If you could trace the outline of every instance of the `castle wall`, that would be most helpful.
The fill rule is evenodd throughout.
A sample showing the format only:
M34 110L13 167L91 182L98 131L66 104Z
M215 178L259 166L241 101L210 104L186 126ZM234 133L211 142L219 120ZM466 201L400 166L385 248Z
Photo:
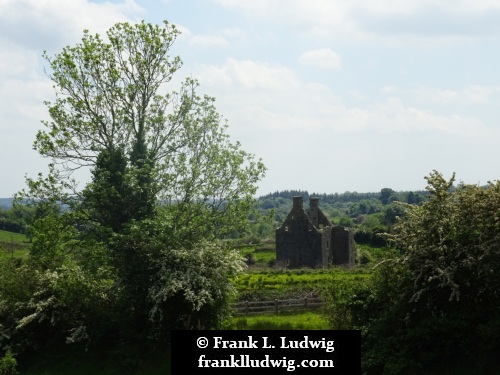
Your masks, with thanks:
M293 226L282 230L278 229L276 233L276 247L277 261L286 265L291 268L308 267L314 268L323 266L322 238L322 234L314 228L310 230L306 228L297 226ZM301 220L296 220L298 225Z
M353 250L355 246L352 232L347 228L340 226L334 226L331 231L331 240L332 244L330 254L330 263L337 265L344 265L350 267L355 266L355 254Z
M318 198L311 198L308 213L304 211L302 197L294 197L292 209L282 225L276 231L276 257L277 261L291 268L308 267L314 268L321 267L327 267L329 264L351 266L355 265L354 242L352 232L347 228L339 226L334 227L318 206Z
M277 261L286 265L291 268L306 267L316 268L323 265L322 238L322 233L314 227L308 217L303 210L301 197L294 197L294 204L292 210L289 214L281 227L276 230L276 247Z
M323 228L322 235L322 263L323 267L327 267L331 262L331 253L333 244L332 241L332 235L331 226L326 226L328 227Z
M319 198L310 198L310 206L307 214L309 218L313 224L316 228L321 229L328 226L332 226L331 222L329 220L319 208Z

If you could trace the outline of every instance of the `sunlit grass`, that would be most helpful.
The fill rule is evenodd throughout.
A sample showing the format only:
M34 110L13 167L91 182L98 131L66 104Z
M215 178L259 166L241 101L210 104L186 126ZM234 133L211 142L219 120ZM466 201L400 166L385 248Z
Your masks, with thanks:
M268 315L259 315L240 317L234 317L225 322L224 329L242 330L314 330L329 329L329 324L327 319L322 314L311 312L307 312L298 314Z
M23 257L27 255L29 251L27 248L28 244L28 238L23 234L15 233L7 231L0 230L0 259L11 258L18 258Z
M371 277L370 273L365 271L333 269L317 270L299 269L301 270L279 270L257 271L241 274L233 280L238 290L267 289L278 289L291 286L313 286L322 284L329 281L338 280L353 280L353 281L365 279Z
M0 230L0 242L11 243L9 242L18 243L24 243L28 242L28 237L23 234Z

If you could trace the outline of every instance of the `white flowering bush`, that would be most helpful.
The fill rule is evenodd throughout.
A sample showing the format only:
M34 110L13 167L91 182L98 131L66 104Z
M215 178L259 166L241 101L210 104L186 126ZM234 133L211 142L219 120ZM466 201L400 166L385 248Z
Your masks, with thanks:
M152 308L150 312L150 319L158 325L166 325L172 327L180 326L184 328L204 328L216 326L228 315L228 302L235 291L230 278L240 273L246 265L237 251L225 248L222 244L213 242L200 242L190 249L171 249L163 250L158 261L159 268L149 292L149 298L152 303Z
M430 197L422 206L409 206L407 219L401 221L396 225L393 240L396 245L404 251L402 262L409 272L413 287L410 302L421 309L428 309L433 315L445 315L464 307L470 311L480 306L484 309L497 308L500 300L500 276L497 270L500 266L500 183L490 183L486 186L469 185L461 184L453 189L454 176L449 180L445 180L440 173L435 172L427 177Z
M38 348L51 345L58 346L65 343L80 343L86 346L90 344L102 334L102 329L110 302L112 284L110 280L97 279L75 264L69 262L53 270L41 270L29 264L16 265L15 262L3 261L0 264L0 347L10 347L19 352L29 348Z

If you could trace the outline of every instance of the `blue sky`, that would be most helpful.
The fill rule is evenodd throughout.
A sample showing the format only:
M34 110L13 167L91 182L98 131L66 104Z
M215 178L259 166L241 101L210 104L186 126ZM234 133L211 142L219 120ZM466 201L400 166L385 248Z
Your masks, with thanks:
M435 169L449 178L454 171L458 181L480 185L500 178L500 141L500 2L493 0L428 1L424 0L248 0L118 0L112 1L0 0L0 197L8 197L24 187L25 175L33 177L39 172L45 172L48 161L31 149L36 132L48 118L43 101L54 99L51 83L44 73L43 49L53 53L78 42L84 29L103 34L114 23L123 21L161 23L164 19L178 26L182 33L172 49L172 55L179 55L184 63L172 87L189 75L200 80L200 91L215 97L217 109L228 122L231 139L241 142L242 148L261 158L269 170L259 185L258 195L285 189L300 189L318 193L373 192L388 187L398 191L425 189L425 176Z

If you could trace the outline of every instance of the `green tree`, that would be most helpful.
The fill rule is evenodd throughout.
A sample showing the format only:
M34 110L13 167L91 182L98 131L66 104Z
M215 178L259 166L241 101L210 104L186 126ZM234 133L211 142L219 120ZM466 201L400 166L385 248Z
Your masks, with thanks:
M383 217L383 219L386 225L390 227L391 226L396 223L398 217L403 217L405 214L405 210L407 206L399 203L400 202L390 202L389 204L385 205L382 211Z
M380 196L379 198L382 203L383 204L385 205L389 203L391 198L395 193L395 191L389 188L383 188L382 190L381 188Z
M5 354L4 358L0 358L0 375L17 375L18 371L16 370L17 364L17 362L12 353L10 349L8 349Z
M333 286L331 292L333 296L343 293L343 299L331 303L332 315L344 314L347 327L363 331L362 339L363 367L366 374L409 374L426 373L435 366L448 366L469 356L473 358L477 372L492 373L488 366L488 358L494 358L500 339L500 277L496 270L500 265L500 182L490 183L485 187L462 184L453 190L454 176L448 181L439 172L434 171L427 177L429 196L420 206L405 204L407 214L397 219L390 236L386 235L391 244L402 252L402 256L384 261L377 266L372 280L369 284L350 291L339 291L340 286Z
M104 273L91 272L68 260L63 265L56 265L51 269L38 267L38 262L27 261L21 264L3 259L0 263L0 347L12 347L20 357L28 360L25 354L35 348L42 353L55 355L59 352L68 352L67 344L72 344L80 349L87 349L91 346L101 346L106 333L121 328L115 325L117 312L112 308L116 303L117 288L114 280L106 278Z
M170 49L179 34L177 28L166 21L162 27L141 22L137 24L119 23L107 32L107 40L85 31L81 42L53 56L43 54L50 66L50 75L56 89L55 103L46 102L52 120L44 123L47 129L39 131L34 146L40 154L54 160L49 178L44 180L28 180L33 197L47 199L48 191L54 200L69 203L79 221L89 220L116 233L127 235L123 228L144 220L152 219L158 215L172 228L169 246L190 248L203 240L217 240L246 227L248 214L253 205L257 182L264 176L265 168L262 162L243 150L238 142L232 143L227 132L227 125L216 111L213 97L196 95L198 84L193 78L186 79L178 91L168 90L168 84L181 65L180 57L169 57ZM82 191L66 178L75 168L91 167L93 181ZM141 251L135 246L121 246L134 241L130 239L119 240L110 245L119 259L115 259L116 265L125 265L126 250L134 252Z
M0 229L9 231L19 233L29 234L29 224L33 218L34 212L33 210L25 205L20 204L16 204L8 209L4 209L0 208Z
M142 22L137 24L119 23L109 30L105 39L85 31L81 42L53 56L44 53L56 93L55 102L46 102L51 120L44 123L45 129L38 132L34 146L39 153L53 161L48 175L27 180L28 188L18 194L18 199L29 198L38 209L34 224L33 255L24 269L42 280L32 288L37 297L11 320L8 326L12 328L27 320L33 328L42 311L32 311L50 302L56 317L68 317L52 327L48 324L25 341L40 346L42 336L65 337L61 329L82 333L94 343L105 339L109 331L115 344L147 348L146 337L167 343L168 329L174 327L215 327L226 313L231 289L230 277L241 269L241 260L236 252L225 248L219 240L246 228L249 211L253 208L257 182L266 174L263 162L241 149L240 143L231 141L221 115L216 111L214 97L197 95L198 83L195 79L187 78L177 91L168 89L173 75L181 66L181 58L169 56L170 49L179 34L176 27L166 22L160 27ZM92 297L80 300L73 309L66 301L77 284L85 285ZM93 179L82 188L70 176L78 168L89 168ZM0 306L14 306L8 285L0 293ZM83 323L98 320L100 312L110 327L90 328ZM14 334L8 339L14 341L20 337ZM48 294L38 293L39 285ZM113 294L108 294L108 286L113 286ZM111 311L98 311L103 305ZM0 310L0 328L3 324L3 316ZM63 213L56 212L63 203ZM50 299L52 292L58 299Z
M180 57L171 58L169 52L180 31L166 21L163 27L142 23L132 25L125 23L117 24L107 32L108 42L85 31L82 42L73 47L65 47L62 52L53 56L43 54L50 66L50 76L56 89L55 103L46 102L51 120L44 123L47 129L39 131L34 146L40 154L55 161L52 176L74 195L81 196L76 184L67 179L68 174L81 167L94 167L94 182L98 185L105 181L96 181L102 174L111 173L107 178L114 178L111 164L105 165L107 158L126 158L135 211L131 216L138 219L151 217L157 202L177 203L176 212L181 225L186 225L202 215L199 221L223 234L243 224L256 189L256 183L264 176L265 168L261 161L254 160L254 156L242 150L240 144L231 142L227 133L227 126L215 109L213 97L196 95L198 84L193 78L186 79L178 91L167 90L167 85L181 65ZM120 188L115 193L106 187L99 192L101 202L103 192L110 192L110 202ZM87 198L94 189L87 189Z
M230 316L229 304L236 292L232 284L227 282L228 278L235 277L244 269L244 263L238 253L229 249L221 243L207 242L201 242L191 249L178 249L165 252L157 265L161 271L157 273L152 286L149 290L148 299L154 304L149 315L158 330L175 328L200 329L220 326L224 319Z
M420 206L409 206L409 217L399 222L395 228L396 232L392 238L395 244L406 251L404 261L410 272L414 288L411 300L424 306L434 312L449 312L459 309L474 310L479 307L485 311L500 307L500 277L493 270L500 265L500 226L499 222L500 196L500 183L490 183L485 188L474 185L462 184L452 192L454 176L449 180L444 179L441 174L434 172L427 178L430 198Z
M338 220L338 225L346 227L353 227L354 225L353 221L349 216L343 215Z
M418 204L417 199L414 192L410 191L407 195L407 200L406 200L408 204Z
M124 225L128 223L133 219L139 220L148 216L147 211L151 209L150 205L143 205L144 202L135 196L127 160L122 149L113 149L111 150L103 150L98 156L95 167L92 172L92 182L88 184L83 192L83 208L87 210L92 221L96 222L103 227L111 229L113 232L120 233Z

